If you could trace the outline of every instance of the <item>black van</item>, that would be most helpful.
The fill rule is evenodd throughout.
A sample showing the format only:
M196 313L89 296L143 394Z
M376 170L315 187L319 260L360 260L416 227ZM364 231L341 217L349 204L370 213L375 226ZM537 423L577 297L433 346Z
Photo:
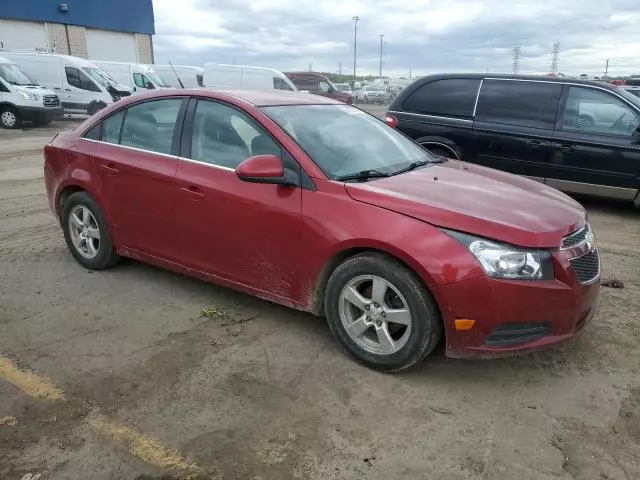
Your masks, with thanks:
M390 106L385 120L435 154L479 164L527 176L564 191L633 201L640 209L640 99L621 88L606 83L553 77L466 74L424 76L406 88Z

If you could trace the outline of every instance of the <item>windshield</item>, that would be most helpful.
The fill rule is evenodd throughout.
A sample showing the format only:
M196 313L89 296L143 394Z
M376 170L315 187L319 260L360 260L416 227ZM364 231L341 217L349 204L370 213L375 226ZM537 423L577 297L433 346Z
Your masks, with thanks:
M116 84L115 80L111 77L104 71L98 68L90 67L84 67L83 69L86 73L103 86L114 85Z
M340 91L351 91L351 87L347 84L335 84L335 88Z
M345 105L294 105L286 106L263 107L263 111L286 131L305 151L328 176L333 179L344 176L353 175L365 170L373 170L390 174L408 166L414 162L435 160L422 148L396 130L388 126L381 121L357 108Z
M143 74L155 84L161 87L172 87L164 81L158 74L152 71L149 72L145 72L147 73Z
M37 85L28 76L15 65L6 63L0 63L0 76L7 82L12 85Z

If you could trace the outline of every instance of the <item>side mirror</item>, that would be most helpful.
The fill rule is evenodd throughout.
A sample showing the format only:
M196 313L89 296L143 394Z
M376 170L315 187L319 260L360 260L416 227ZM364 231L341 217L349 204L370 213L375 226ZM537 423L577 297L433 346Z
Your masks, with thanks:
M253 183L275 184L286 185L297 185L298 183L295 175L291 170L285 169L282 159L275 155L271 154L255 155L243 161L235 170L236 175L240 180Z
M145 87L145 88L149 89L153 89L155 88L153 84L154 83L148 82L146 82Z

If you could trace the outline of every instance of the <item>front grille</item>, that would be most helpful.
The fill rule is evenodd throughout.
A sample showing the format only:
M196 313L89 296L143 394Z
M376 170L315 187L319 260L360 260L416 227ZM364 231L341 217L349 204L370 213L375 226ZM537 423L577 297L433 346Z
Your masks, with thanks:
M579 282L584 284L589 283L596 279L599 275L600 266L599 255L595 249L578 258L571 259L570 263L574 270L577 278Z
M567 236L563 238L562 248L565 249L572 247L586 241L587 236L590 231L590 226L587 224L586 226Z
M533 341L543 337L549 333L549 325L545 323L505 323L498 326L487 338L485 342L486 346L506 346Z
M60 106L60 101L57 95L45 95L43 98L43 103L45 107L55 107Z

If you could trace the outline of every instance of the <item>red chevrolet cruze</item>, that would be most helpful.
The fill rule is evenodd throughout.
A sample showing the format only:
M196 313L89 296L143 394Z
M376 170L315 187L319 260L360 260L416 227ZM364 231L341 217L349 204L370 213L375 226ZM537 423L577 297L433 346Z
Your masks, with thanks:
M131 257L326 317L339 344L358 361L382 371L399 371L425 358L444 336L449 357L491 357L548 345L570 338L592 318L599 289L600 262L595 240L582 207L564 194L531 180L478 166L434 157L385 123L356 108L318 96L284 92L180 90L159 92L127 98L96 114L72 132L58 134L45 148L45 181L51 208L59 219L71 254L86 268L102 269L116 265L119 256Z

